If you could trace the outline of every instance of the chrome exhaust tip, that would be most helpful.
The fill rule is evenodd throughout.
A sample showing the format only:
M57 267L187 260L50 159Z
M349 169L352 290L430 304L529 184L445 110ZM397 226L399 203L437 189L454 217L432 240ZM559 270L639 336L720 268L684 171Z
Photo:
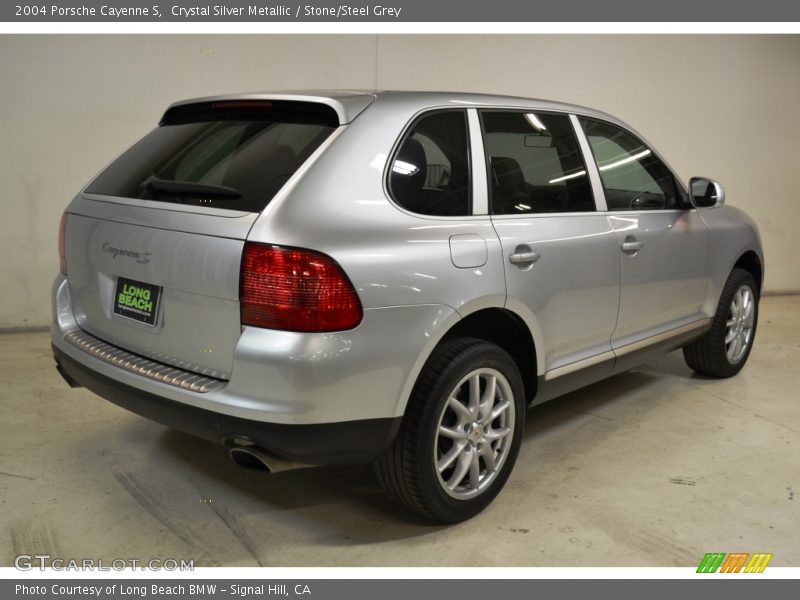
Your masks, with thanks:
M277 456L263 449L253 445L243 445L230 448L229 454L233 461L239 465L247 468L265 470L272 474L315 466L313 465L293 462Z

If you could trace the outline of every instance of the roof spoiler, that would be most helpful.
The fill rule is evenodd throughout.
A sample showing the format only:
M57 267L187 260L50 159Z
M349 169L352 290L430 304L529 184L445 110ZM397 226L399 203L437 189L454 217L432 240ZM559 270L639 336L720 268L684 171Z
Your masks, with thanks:
M172 104L163 115L160 124L176 124L213 119L259 120L270 119L324 124L334 126L349 123L375 100L375 94L363 92L336 92L328 95L305 93L251 94L205 97L182 101Z

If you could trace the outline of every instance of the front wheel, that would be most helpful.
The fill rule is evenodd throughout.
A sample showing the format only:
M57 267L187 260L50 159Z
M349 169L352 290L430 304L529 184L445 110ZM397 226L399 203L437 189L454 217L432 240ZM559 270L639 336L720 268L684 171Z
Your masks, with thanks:
M401 428L393 445L376 463L378 479L389 496L419 514L438 521L453 523L468 519L483 510L499 493L509 476L519 451L525 416L524 390L520 374L512 358L498 346L482 340L468 338L448 342L434 352L423 369L412 393Z
M755 336L758 319L758 303L759 299L756 282L751 273L736 267L731 273L723 289L719 303L709 331L701 338L683 348L684 357L689 367L699 373L715 377L730 377L737 374L743 367L749 356Z

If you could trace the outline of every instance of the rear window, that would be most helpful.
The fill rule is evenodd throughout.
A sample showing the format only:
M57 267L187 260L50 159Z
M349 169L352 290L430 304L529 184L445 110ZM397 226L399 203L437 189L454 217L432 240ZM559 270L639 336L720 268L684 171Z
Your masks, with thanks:
M254 101L232 101L179 106L167 112L160 126L148 134L107 167L86 189L87 193L201 206L208 206L253 212L261 212L285 183L334 130L338 121L334 111L327 106L309 103Z

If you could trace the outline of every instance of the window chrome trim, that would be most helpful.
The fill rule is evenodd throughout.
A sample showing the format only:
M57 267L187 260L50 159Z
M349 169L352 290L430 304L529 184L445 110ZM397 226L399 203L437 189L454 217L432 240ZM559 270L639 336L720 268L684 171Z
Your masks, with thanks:
M646 214L658 214L681 213L696 211L697 209L692 206L686 206L686 207L659 209L644 209L634 210L628 209L616 211L607 211L607 216L640 216Z
M694 207L686 207L684 208L658 209L633 211L626 209L626 211L612 211L582 212L525 213L521 214L492 215L492 220L497 220L506 219L510 220L524 218L532 218L565 217L569 216L580 217L598 216L613 217L638 217L648 214L662 214L685 213L698 210Z
M468 108L467 113L471 169L472 182L472 215L489 216L488 184L486 157L481 122L476 108Z
M491 216L492 220L510 220L528 218L561 218L568 217L583 218L603 216L607 216L607 213L599 211L583 211L579 212L547 212L533 213L511 214L499 214Z
M570 114L569 118L578 140L593 192L596 210L599 212L608 212L608 207L603 185L600 176L598 167L587 137L580 122L578 117L574 114Z
M469 178L473 177L471 156L471 146L470 125L467 112L468 108L464 106L437 105L424 108L416 112L406 123L393 143L384 165L382 175L382 187L384 195L390 206L407 215L417 218L440 221L455 221L472 218L478 216L484 218L488 215L474 215L474 209L464 215L434 215L414 212L401 205L395 198L391 190L390 181L393 163L402 145L410 132L418 122L434 113L441 112L460 112L464 117L467 140L467 167L469 171ZM473 205L473 188L471 184L468 189L469 193L468 204Z

